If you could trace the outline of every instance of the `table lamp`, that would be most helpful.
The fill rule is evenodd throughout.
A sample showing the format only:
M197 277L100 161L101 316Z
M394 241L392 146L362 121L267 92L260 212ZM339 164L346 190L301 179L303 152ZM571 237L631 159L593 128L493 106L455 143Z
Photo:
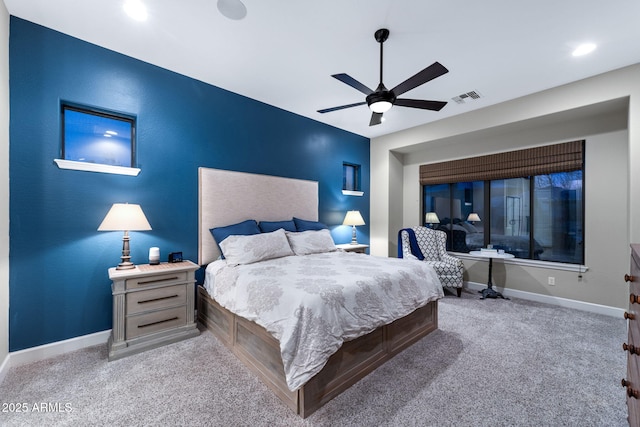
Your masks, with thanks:
M433 224L439 224L440 222L438 217L436 213L434 212L427 212L425 216L425 223L431 225L431 228L435 228L433 226Z
M139 204L115 203L108 212L98 228L98 231L124 231L121 261L115 269L120 270L132 269L136 266L130 262L129 231L147 231L152 229Z
M364 219L362 217L359 211L355 210L351 210L353 211L348 211L343 222L343 225L352 225L352 239L351 244L354 245L358 244L356 236L356 226L365 225Z
M478 214L473 212L469 214L467 218L467 222L469 222L472 224L476 222L480 222L481 220Z

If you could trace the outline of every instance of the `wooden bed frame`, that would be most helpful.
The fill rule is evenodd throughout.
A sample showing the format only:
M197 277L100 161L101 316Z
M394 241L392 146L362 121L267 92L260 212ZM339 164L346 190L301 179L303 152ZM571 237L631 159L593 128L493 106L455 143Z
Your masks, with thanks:
M292 392L287 388L279 344L275 338L262 327L227 310L211 298L203 287L198 286L197 321L207 328L223 343L275 393L286 405L303 418L308 416L401 351L438 328L438 301L431 302L408 315L359 338L346 342L328 361L322 370L298 390ZM295 216L305 219L317 219L317 182L200 168L199 215L199 264L205 265L217 257L218 250L209 231L212 227L226 225L248 219L269 220L281 220ZM230 208L224 197L229 195L235 196ZM257 204L257 200L263 200L268 206ZM291 202L291 196L300 200ZM282 203L284 197L289 203ZM308 208L315 203L313 210Z
M304 418L344 391L398 353L433 331L437 329L437 301L432 302L407 316L387 325L381 327L366 335L345 343L328 361L324 368L296 392L291 392L286 385L284 370L278 341L262 327L230 312L211 299L203 287L198 286L198 321L208 329L222 342L248 367L291 409Z

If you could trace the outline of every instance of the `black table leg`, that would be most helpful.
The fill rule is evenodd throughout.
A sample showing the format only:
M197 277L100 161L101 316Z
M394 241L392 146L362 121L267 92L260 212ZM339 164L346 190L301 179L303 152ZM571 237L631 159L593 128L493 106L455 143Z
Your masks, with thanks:
M497 299L495 298L510 299L505 297L501 293L494 290L492 284L492 264L493 258L489 258L489 264L488 277L487 288L479 291L482 295L481 299L492 298Z

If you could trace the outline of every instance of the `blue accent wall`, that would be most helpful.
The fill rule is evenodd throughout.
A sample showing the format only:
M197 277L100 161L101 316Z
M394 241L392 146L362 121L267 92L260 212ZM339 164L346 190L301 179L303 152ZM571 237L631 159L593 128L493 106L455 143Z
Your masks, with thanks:
M197 261L197 169L201 166L319 181L319 219L329 225L337 243L350 242L351 228L340 225L347 210L358 209L369 223L369 139L364 138L91 44L12 16L10 33L10 352L110 329L112 318L112 299L107 270L119 262L122 238L121 232L97 232L97 228L113 202L140 203L153 229L147 232L131 232L132 262L147 263L149 246L159 246L163 259L170 251L182 251L185 258ZM60 157L60 103L64 101L130 114L137 117L137 164L142 172L136 177L59 169L52 160ZM361 165L363 198L341 195L343 161ZM369 225L358 227L358 241L369 243Z

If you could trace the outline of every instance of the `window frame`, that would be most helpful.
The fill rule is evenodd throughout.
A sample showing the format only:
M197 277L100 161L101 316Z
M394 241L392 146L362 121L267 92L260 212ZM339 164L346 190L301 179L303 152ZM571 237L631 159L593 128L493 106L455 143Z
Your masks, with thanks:
M137 147L136 134L137 121L135 116L127 114L123 114L97 108L84 106L77 104L66 102L62 102L60 106L60 121L61 125L60 132L61 137L60 152L60 161L68 163L85 163L95 165L95 169L111 168L118 169L132 169L140 171L136 167L137 154L136 145ZM121 122L128 126L129 132L126 137L129 141L129 165L112 165L107 163L68 159L67 156L67 138L68 140L66 121L66 113L69 111L80 113L89 117L104 118ZM88 169L76 168L83 170Z
M365 193L361 189L361 165L349 162L343 162L342 173L342 194L350 196L361 196ZM353 188L349 188L348 182L353 182Z

